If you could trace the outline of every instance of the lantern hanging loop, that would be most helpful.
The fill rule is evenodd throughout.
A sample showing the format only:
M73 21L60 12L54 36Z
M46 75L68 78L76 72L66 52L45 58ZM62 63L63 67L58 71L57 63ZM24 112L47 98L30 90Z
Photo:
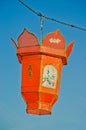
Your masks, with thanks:
M40 18L40 25L41 37L41 44L43 39L43 35L44 31L43 33L44 21L44 16L41 15Z
M34 10L23 2L22 0L18 0L18 1L32 12L37 15L39 16L43 16L44 17L48 20L50 20L58 23L61 24L72 27L73 28L80 29L78 30L86 31L86 28L84 28L71 24L65 22L52 18L49 17L44 15L39 12Z

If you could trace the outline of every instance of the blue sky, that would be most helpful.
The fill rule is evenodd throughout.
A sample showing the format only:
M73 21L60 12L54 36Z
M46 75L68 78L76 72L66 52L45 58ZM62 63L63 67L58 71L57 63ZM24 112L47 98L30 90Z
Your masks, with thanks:
M44 23L44 37L48 33L59 29L64 36L66 40L66 45L68 45L70 41L75 40L75 44L71 55L68 62L68 65L63 67L62 77L60 87L60 92L58 101L54 106L52 110L52 115L43 116L39 116L26 114L25 109L25 104L21 96L21 66L18 62L16 55L16 52L10 38L13 37L17 43L18 36L20 35L24 28L26 28L30 31L34 33L40 40L40 21L39 17L34 14L27 9L18 2L18 0L13 1L11 0L0 0L0 130L38 130L36 129L47 130L86 130L86 31L83 31L63 25L51 21L45 20ZM39 1L41 0L24 0L24 2L33 8L46 15L71 24L86 28L86 0L80 0L45 0Z

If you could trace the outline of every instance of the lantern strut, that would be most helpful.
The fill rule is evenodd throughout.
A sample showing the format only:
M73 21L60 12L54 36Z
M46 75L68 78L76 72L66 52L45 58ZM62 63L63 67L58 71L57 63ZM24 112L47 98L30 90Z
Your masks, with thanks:
M86 31L86 28L84 28L71 24L63 22L53 18L47 17L49 16L44 15L41 13L35 10L34 10L23 2L22 0L18 0L18 1L32 12L40 17L42 17L48 20L50 20L58 23L61 24L75 28L83 31Z
M16 43L12 37L11 40L12 41L15 48L17 49L18 48Z

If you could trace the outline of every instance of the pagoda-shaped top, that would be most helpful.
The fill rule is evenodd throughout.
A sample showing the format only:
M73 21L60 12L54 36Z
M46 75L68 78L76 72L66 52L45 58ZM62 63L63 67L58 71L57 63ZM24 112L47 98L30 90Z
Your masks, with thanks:
M43 55L42 54L55 57L61 58L64 65L67 64L67 59L69 56L72 50L72 49L74 42L73 40L66 48L65 38L61 34L59 30L57 30L54 32L48 33L44 38L42 42L42 45L39 44L38 39L34 34L30 32L26 29L24 29L24 30L20 35L18 38L17 53L17 54L19 58L19 62L21 62L21 57L25 55L35 55L39 54Z

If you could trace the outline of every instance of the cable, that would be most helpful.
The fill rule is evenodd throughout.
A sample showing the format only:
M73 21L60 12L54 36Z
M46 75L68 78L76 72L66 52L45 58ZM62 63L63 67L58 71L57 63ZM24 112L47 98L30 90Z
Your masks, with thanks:
M51 18L47 16L46 16L39 12L34 10L23 2L22 0L18 0L18 1L32 12L35 14L48 20L50 20L58 23L61 24L75 28L80 29L78 30L86 31L86 28L84 28L71 24L60 21L53 18Z

